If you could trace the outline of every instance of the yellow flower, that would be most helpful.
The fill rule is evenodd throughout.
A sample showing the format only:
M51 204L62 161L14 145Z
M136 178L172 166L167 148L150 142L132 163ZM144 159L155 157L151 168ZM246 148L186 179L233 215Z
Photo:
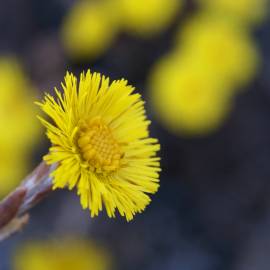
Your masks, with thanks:
M17 59L11 56L2 56L0 59L0 79L1 83L0 98L0 122L2 127L0 135L0 197L5 195L20 182L27 172L31 159L31 155L35 144L38 140L41 129L39 125L35 122L36 109L33 103L34 97L34 92L29 81L27 79Z
M7 195L10 191L18 185L22 179L26 174L30 164L31 164L31 147L28 151L20 149L16 149L12 146L10 141L8 145L2 143L0 137L0 149L1 153L0 160L0 199ZM15 165L16 169L13 169Z
M20 247L15 254L13 262L13 269L16 270L79 270L107 270L111 269L111 260L106 251L97 246L93 243L82 240L74 239L60 239L62 240L57 242L51 241L35 241L27 243Z
M121 22L127 30L136 34L144 37L151 36L164 30L170 25L182 6L182 0L147 0L147 3L143 0L114 0L116 7L119 13L119 17L122 18Z
M232 19L240 23L257 23L262 21L266 17L268 10L269 6L268 0L211 0L197 0L201 5L210 10L214 12L220 16L225 16L230 19Z
M222 83L214 76L203 67L189 61L189 59L183 59L180 61L173 54L159 61L152 71L150 79L150 96L157 116L170 131L177 134L194 135L202 135L214 131L222 124L231 108L231 91L226 84Z
M33 104L34 99L35 101L36 96L28 79L17 59L11 56L7 56L5 57L0 57L0 79L1 83L0 98L0 113L1 125L6 128L1 129L0 137L2 138L2 142L6 144L14 144L16 148L28 148L33 142L38 140L38 136L40 132L40 126L34 123L36 110L35 106Z
M111 10L110 2L104 1L85 1L81 0L76 3L64 19L62 27L62 37L63 45L69 55L70 56L75 59L94 58L99 56L109 48L113 41L118 29L114 14Z
M104 204L109 217L115 217L115 210L118 209L119 213L128 220L132 219L135 213L143 211L150 201L148 193L155 193L158 188L159 159L155 153L160 149L156 139L149 138L148 126L150 122L146 119L144 105L139 94L133 94L134 88L128 85L126 80L113 81L110 85L109 79L97 73L91 74L89 70L86 75L82 72L78 86L76 77L71 74L67 73L63 87L65 93L61 94L56 88L57 100L47 94L43 103L39 103L44 112L54 121L54 125L41 118L42 123L48 128L47 134L53 145L45 159L50 164L55 163L59 164L53 175L53 188L62 188L68 186L70 190L76 186L81 199L83 209L89 207L92 217L98 215Z
M192 61L197 61L198 65L202 65L211 72L216 74L220 79L231 83L234 89L245 86L255 75L259 64L259 57L257 49L253 40L246 30L230 22L207 13L203 13L189 21L184 28L180 30L176 44L177 50L179 50L179 54L188 54Z

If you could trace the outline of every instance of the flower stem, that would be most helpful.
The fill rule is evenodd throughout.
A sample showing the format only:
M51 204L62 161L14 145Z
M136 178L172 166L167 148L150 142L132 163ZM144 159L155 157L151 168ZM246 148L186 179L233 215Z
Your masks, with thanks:
M45 162L41 162L33 172L24 179L20 185L5 198L0 202L0 241L1 241L18 231L27 223L28 219L28 211L34 206L44 199L52 190L52 179L49 174L54 170L56 165L47 166Z

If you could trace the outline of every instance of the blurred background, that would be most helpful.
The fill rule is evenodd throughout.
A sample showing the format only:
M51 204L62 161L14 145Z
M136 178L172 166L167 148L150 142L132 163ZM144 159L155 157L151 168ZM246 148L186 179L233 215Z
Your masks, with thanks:
M110 219L104 213L97 218L91 219L88 212L81 209L76 193L63 190L54 192L49 198L32 210L30 222L21 233L0 244L0 270L139 270L269 270L270 259L270 29L269 0L67 0L27 1L11 0L1 1L0 10L0 198L4 197L30 171L39 163L49 146L44 131L36 118L38 111L33 102L60 85L67 70L77 74L86 69L103 73L113 79L126 78L145 99L148 116L152 120L151 135L160 139L162 163L161 186L147 210L128 223L122 218Z

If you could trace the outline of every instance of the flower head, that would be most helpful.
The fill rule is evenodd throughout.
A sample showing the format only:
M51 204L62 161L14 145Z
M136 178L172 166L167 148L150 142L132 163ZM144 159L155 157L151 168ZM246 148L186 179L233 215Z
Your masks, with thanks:
M53 173L53 188L62 188L68 186L72 190L76 185L83 209L89 207L92 216L96 216L104 205L109 217L115 217L115 210L118 209L119 213L128 220L132 219L135 213L143 211L150 201L148 194L157 192L159 184L159 159L155 153L160 149L156 139L150 138L148 128L150 122L146 119L144 105L139 94L133 94L134 88L128 85L126 80L113 81L110 85L109 80L100 74L88 71L86 74L82 73L79 84L73 74L67 73L63 86L64 94L56 89L57 100L47 93L42 103L38 103L44 111L55 123L51 123L41 118L42 123L47 127L47 134L52 143L49 154L44 157L49 164L58 163L58 167Z

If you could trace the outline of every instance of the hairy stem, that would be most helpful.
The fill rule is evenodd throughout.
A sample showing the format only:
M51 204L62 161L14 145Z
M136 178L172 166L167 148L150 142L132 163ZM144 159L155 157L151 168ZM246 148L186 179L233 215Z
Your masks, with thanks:
M27 223L28 219L28 211L34 206L46 197L52 190L52 180L49 174L54 170L56 165L48 166L42 161L35 170L23 180L21 184L5 198L0 202L0 242L19 230Z

